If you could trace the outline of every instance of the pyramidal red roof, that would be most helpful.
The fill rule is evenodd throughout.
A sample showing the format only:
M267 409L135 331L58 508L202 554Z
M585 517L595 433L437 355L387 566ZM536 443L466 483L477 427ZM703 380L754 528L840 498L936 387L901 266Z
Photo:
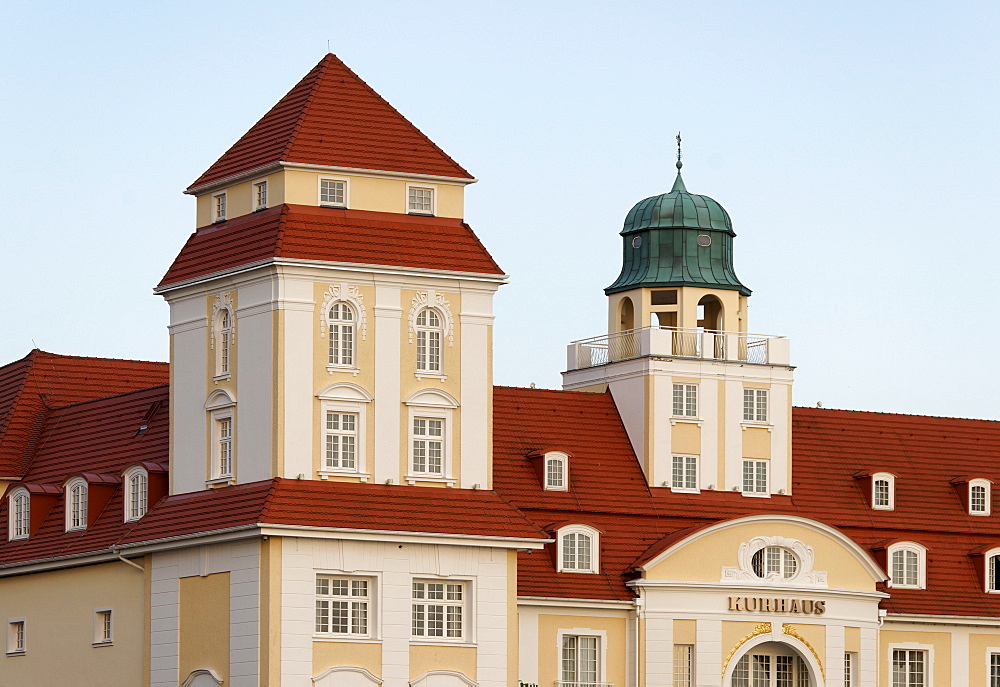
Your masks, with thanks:
M367 169L470 179L474 178L387 102L333 54L328 54L290 91L241 138L188 188L193 189L281 161L337 167Z

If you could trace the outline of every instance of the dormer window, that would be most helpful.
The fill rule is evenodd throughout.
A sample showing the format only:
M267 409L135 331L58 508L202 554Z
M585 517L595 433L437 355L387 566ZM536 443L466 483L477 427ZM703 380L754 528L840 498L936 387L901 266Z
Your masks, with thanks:
M83 530L87 528L88 498L88 484L83 478L75 478L66 484L66 531Z
M30 531L30 496L26 490L22 488L14 491L10 496L8 502L9 536L9 540L27 539Z
M970 481L968 485L968 511L970 515L977 515L988 516L991 512L991 492L990 488L991 484L989 480L978 478Z
M435 191L434 187L408 185L407 190L407 212L411 214L435 215Z
M268 184L266 179L254 182L253 187L253 202L255 210L258 211L266 209L268 205Z
M888 586L896 588L903 588L924 589L926 585L926 548L914 542L901 542L890 546L888 552L890 580Z
M894 484L895 476L889 473L875 473L872 477L872 493L871 498L872 508L876 510L894 510Z
M125 472L125 509L124 518L126 522L138 520L144 516L148 509L148 474L144 468L136 466Z
M558 530L558 549L559 572L595 573L599 571L598 549L599 533L596 529L583 525L571 525Z
M986 575L986 591L990 593L1000 593L1000 549L992 549L986 553L985 557Z
M221 222L226 220L227 202L227 196L226 192L222 192L213 195L212 204L212 214L213 222Z
M319 183L319 202L320 206L345 208L348 204L348 183L346 179L323 178L321 177Z
M544 454L544 460L545 490L558 491L568 491L568 454L554 451Z

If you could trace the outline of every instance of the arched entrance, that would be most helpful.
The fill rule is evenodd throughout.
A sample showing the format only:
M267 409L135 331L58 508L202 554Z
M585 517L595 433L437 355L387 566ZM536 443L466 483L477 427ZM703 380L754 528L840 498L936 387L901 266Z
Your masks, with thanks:
M753 648L740 658L733 670L730 683L731 687L814 687L816 681L810 680L810 671L807 663L798 652L786 644L778 642L767 642Z

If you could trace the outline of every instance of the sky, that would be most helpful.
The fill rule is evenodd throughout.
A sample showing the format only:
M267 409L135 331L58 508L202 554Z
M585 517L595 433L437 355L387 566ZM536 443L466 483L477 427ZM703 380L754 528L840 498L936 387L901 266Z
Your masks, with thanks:
M996 257L1000 251L1000 136L997 124L1000 4L993 2L629 2L309 2L44 3L7 0L0 54L1 187L0 362L17 360L36 347L62 354L167 360L167 306L152 290L194 227L194 199L181 192L331 50L480 181L466 190L466 218L511 279L496 296L495 382L559 388L569 341L606 333L606 287L619 275L622 219L637 201L669 190L674 176L675 134L683 132L686 188L722 202L734 220L736 273L751 290L749 330L790 337L797 405L1000 419L1000 341Z

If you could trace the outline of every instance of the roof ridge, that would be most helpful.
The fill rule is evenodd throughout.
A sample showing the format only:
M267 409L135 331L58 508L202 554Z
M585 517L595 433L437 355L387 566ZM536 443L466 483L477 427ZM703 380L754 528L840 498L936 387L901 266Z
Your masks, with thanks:
M64 405L51 407L50 410L63 410L91 403L101 402L116 398L149 391L154 389L163 388L169 388L170 384L168 383L159 384L123 392L86 400L78 401Z
M293 146L297 136L299 133L306 114L313 102L319 85L325 75L331 61L331 57L336 59L333 53L328 53L310 73L315 72L310 85L291 132L279 156L279 160L284 160Z
M285 235L285 226L290 209L287 203L283 203L279 214L277 232L275 243L275 253L277 257L282 257L282 252Z
M904 417L949 420L958 420L978 422L996 423L1000 423L1000 419L981 418L939 415L934 415L914 413L898 413L883 411L860 410L856 409L803 406L793 406L793 410L816 411L823 413L827 411L873 415L879 415L895 417Z
M0 418L0 446L2 446L4 435L11 419L20 401L38 353L42 351L36 348L30 351L25 357L20 360L11 362L9 365L13 365L26 360L26 364L22 372L22 378L18 384L17 390L5 415Z

